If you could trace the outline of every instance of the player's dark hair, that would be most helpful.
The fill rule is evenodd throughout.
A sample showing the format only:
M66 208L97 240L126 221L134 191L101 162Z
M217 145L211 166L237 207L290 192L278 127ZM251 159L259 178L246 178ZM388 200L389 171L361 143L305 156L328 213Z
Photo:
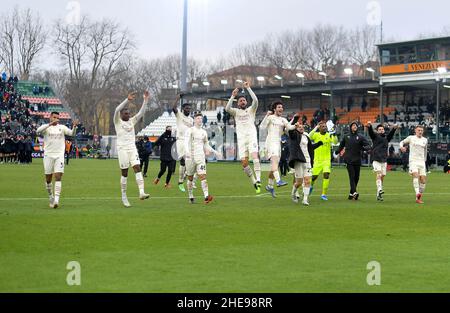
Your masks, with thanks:
M59 115L59 112L54 111L50 113L52 114L50 115L55 115L53 114L58 115Z
M241 95L237 97L237 101L241 100L239 99L241 98L245 98L246 100L246 96L245 95Z
M183 103L181 106L183 110L186 106L191 106L191 104L189 103Z
M126 111L130 109L127 108L124 108L120 110L120 112L121 114Z
M272 103L273 112L275 110L278 105L282 105L284 104L280 101L276 101Z
M383 128L385 127L381 124L380 124L376 127L377 131L379 128Z

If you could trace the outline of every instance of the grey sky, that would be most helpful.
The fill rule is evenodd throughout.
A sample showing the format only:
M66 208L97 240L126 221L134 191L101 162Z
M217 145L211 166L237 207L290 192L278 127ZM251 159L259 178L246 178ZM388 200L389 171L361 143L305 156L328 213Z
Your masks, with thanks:
M227 55L235 45L264 38L267 33L276 33L287 29L310 28L319 23L340 25L349 28L367 23L368 14L377 14L374 10L367 10L368 3L374 1L358 0L307 0L190 0L189 33L189 41L188 52L190 56L201 58L214 58ZM182 14L183 0L79 0L82 14L88 14L94 18L106 17L116 19L134 33L138 43L139 55L150 58L163 56L180 52L181 47ZM380 0L381 14L383 20L385 37L405 40L414 38L421 33L439 33L445 25L449 25L448 16L450 1L438 0ZM10 5L0 7L0 14L17 4L22 8L29 7L39 12L46 20L51 21L60 18L64 19L69 11L65 9L69 1L55 0L6 0Z

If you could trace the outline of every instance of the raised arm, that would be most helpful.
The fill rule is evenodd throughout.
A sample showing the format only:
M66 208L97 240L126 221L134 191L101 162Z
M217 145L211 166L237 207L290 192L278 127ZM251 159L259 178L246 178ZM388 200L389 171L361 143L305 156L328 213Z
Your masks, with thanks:
M311 131L309 134L309 137L314 140L313 137L316 133L318 129L319 128L321 123L318 123Z
M372 125L370 121L367 123L368 133L369 135L372 140L374 140L376 138L376 134L374 133Z
M234 116L235 116L235 110L237 109L232 108L233 103L235 99L239 92L239 89L237 88L235 89L234 89L230 98L225 108L225 111Z
M145 91L143 97L144 99L141 108L137 114L132 118L133 124L135 124L143 117L147 107L150 97L150 95L148 91Z
M182 97L182 94L177 94L177 96L172 106L172 110L174 114L177 114L178 112L178 106L179 102Z
M297 126L297 124L291 124L287 119L283 118L282 120L286 131L290 131L295 129Z
M270 111L268 111L266 115L260 125L260 128L264 128L263 129L268 127L270 122L270 117L273 113Z
M246 88L252 99L252 104L250 108L250 110L256 113L258 108L259 103L258 99L256 95L251 88L249 83L247 82L244 83L244 88Z
M77 128L79 124L79 122L78 120L74 120L73 123L73 127L74 128L70 129L66 127L65 127L64 131L65 135L73 137L76 136Z
M388 142L390 142L393 138L397 129L398 129L398 125L394 125L392 129L390 131L387 137Z
M116 107L114 115L114 123L118 123L120 120L120 111L125 108L125 107L129 102L134 100L136 97L136 92L133 92L128 94L127 99L126 99L117 107Z

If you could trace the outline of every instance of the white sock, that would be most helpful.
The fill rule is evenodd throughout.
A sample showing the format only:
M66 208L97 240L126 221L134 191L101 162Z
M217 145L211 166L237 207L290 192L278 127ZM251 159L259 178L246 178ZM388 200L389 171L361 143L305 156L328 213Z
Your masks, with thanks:
M59 200L62 188L62 182L60 181L56 181L55 184L55 203L59 203Z
M139 191L141 195L145 193L144 188L144 181L143 177L142 172L139 172L135 174L136 180L137 186L138 184Z
M377 178L376 182L377 188L377 192L379 192L383 189L382 184L382 180L379 178Z
M122 197L126 197L127 185L127 177L121 176L120 182L121 188Z
M198 175L195 173L193 177L193 183L195 186L198 178Z
M292 190L292 195L295 195L297 193L298 189L294 183Z
M424 184L420 183L419 186L419 193L422 193L420 194L424 193L426 185L427 184Z
M416 195L420 193L419 187L420 189L419 182L419 178L413 178L413 185Z
M205 179L206 180L202 180L201 183L202 188L204 195L205 199L206 198L209 196L208 187L207 180Z
M250 166L248 166L243 169L246 175L252 180L252 184L255 184L256 183L256 179Z
M185 178L185 168L186 170L185 166L180 166L179 169L179 184L183 183Z
M280 182L281 178L280 179L280 175L278 171L279 170L273 172L273 173L275 180L277 183Z
M48 194L50 197L53 196L53 187L52 183L46 183L46 189L48 193Z
M308 199L310 190L310 187L303 187L303 201L306 201L307 203Z
M260 161L258 158L257 160L253 160L255 176L256 176L256 179L259 183L261 180L261 166Z
M269 178L268 181L268 186L271 188L273 188L274 182L275 181L271 178Z
M194 198L193 191L193 182L188 179L187 183L187 187L189 198L192 199Z

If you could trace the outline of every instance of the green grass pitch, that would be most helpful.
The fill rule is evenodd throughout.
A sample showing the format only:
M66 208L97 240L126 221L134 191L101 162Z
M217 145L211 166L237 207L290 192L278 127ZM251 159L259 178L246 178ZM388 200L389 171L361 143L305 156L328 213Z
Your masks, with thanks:
M0 292L435 292L450 292L450 176L439 172L431 172L424 198L425 205L415 205L411 178L404 172L389 172L385 184L385 203L376 203L374 175L369 169L363 170L359 189L361 196L359 202L347 201L348 181L345 168L333 170L330 187L330 202L324 203L319 199L321 183L320 179L307 208L292 203L289 197L291 186L277 189L279 197L273 200L269 195L256 196L238 163L208 164L209 192L216 197L212 204L203 205L200 184L196 192L197 204L190 205L186 196L175 187L165 191L162 181L157 187L151 184L159 168L159 161L152 161L146 188L153 198L139 202L134 177L130 172L128 194L133 208L123 208L120 199L118 160L75 160L66 168L60 210L49 209L43 179L42 161L38 160L30 166L0 165ZM366 267L371 260L381 263L381 286L369 286L365 280L369 272ZM81 286L67 286L68 261L78 261L81 266Z

